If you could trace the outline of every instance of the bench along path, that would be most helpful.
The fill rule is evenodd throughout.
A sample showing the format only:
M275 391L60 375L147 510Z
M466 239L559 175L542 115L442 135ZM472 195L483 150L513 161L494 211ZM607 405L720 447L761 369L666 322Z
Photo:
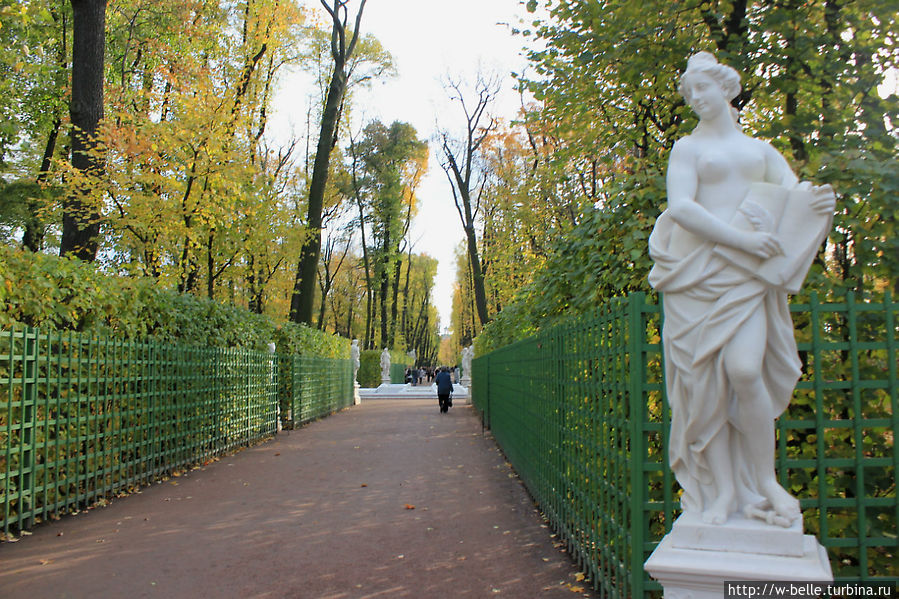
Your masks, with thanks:
M577 568L554 542L524 489L482 427L470 405L458 405L442 416L435 400L373 400L267 442L112 502L109 506L37 526L32 534L17 542L0 544L0 596L5 598L126 597L193 598L323 598L558 597L592 596L576 578Z

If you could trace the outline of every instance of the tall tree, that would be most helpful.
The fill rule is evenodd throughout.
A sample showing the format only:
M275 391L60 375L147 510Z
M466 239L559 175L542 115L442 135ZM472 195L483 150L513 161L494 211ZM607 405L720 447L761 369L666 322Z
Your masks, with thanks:
M351 139L349 169L352 175L349 182L358 210L363 242L363 254L368 292L367 322L372 323L375 319L380 325L380 335L377 345L393 347L399 308L399 287L402 264L402 247L417 206L416 189L426 169L428 154L427 142L418 139L414 127L406 123L394 122L389 127L378 121L374 121L365 127L359 140ZM374 332L366 325L366 345L374 344Z
M361 0L352 32L347 31L348 0L333 0L332 7L324 0L320 1L332 19L331 54L334 64L324 109L321 119L318 143L309 190L306 225L309 232L302 247L291 302L290 319L295 322L311 324L314 302L314 293L321 246L322 209L329 168L331 151L336 144L339 113L347 83L347 65L355 49L360 33L360 24L366 0Z
M487 185L488 172L483 153L483 146L488 137L496 128L498 124L489 111L500 89L500 83L497 77L489 77L479 73L475 82L472 97L468 97L461 82L450 80L445 85L451 100L458 103L464 115L464 129L460 138L454 138L447 129L440 132L443 161L441 165L447 175L455 203L466 237L466 243L472 275L477 313L481 325L485 325L489 320L483 270L478 247L476 225L480 210L482 197Z
M99 242L100 219L98 198L93 197L92 186L86 181L99 177L104 169L104 159L99 153L96 141L97 131L104 112L103 95L106 9L107 0L71 0L73 12L73 45L70 114L72 129L72 167L86 176L85 180L73 188L64 202L63 225L60 255L72 254L83 260L92 261L96 258Z

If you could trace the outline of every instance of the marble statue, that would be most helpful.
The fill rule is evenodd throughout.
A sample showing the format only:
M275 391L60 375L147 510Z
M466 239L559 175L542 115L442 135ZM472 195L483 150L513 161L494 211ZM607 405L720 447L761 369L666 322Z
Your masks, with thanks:
M385 346L382 351L380 356L380 360L381 374L382 381L390 381L390 372L391 360L389 352Z
M461 357L462 359L462 370L464 376L470 378L471 374L471 363L474 356L474 351L473 346L462 347Z
M678 89L700 120L695 129L672 147L667 174L667 208L657 220L649 242L653 266L648 282L663 294L665 319L663 333L667 391L672 411L669 455L671 467L683 491L683 512L698 514L705 524L722 525L736 512L788 528L800 517L799 502L777 483L774 466L774 421L786 408L801 370L786 295L797 292L817 251L831 227L836 198L831 187L800 183L781 154L766 142L744 135L730 102L740 91L740 74L705 51L691 56Z
M351 356L353 368L353 380L356 381L357 379L357 373L360 367L360 354L359 339L353 339L351 346Z

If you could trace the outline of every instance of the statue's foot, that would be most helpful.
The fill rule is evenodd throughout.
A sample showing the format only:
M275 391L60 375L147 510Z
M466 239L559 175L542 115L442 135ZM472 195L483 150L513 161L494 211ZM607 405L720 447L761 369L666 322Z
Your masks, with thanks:
M717 525L724 524L727 520L732 510L733 498L729 496L723 496L717 498L708 509L704 510L702 514L702 519L704 523Z
M762 493L768 501L776 514L790 522L795 520L800 517L801 513L798 500L790 494L774 480L770 480L762 485L761 489Z

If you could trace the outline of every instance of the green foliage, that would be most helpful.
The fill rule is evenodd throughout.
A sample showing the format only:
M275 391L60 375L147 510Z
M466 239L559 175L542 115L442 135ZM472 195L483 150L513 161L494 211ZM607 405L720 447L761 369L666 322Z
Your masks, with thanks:
M74 260L0 247L0 276L4 280L0 289L0 301L7 307L0 315L0 328L17 325L108 334L134 339L152 337L157 340L198 346L246 348L265 351L271 341L279 353L341 358L348 357L349 345L347 340L299 325L276 322L270 318L240 308L191 295L160 289L151 279L111 276L98 272L93 266Z
M746 135L769 140L787 159L800 179L832 184L839 198L833 232L812 268L806 287L836 298L851 290L871 292L899 291L899 237L895 228L899 207L896 127L899 111L895 95L883 99L878 89L886 71L899 65L895 11L882 2L733 3L720 0L698 3L631 3L548 0L546 13L526 35L540 39L540 49L529 54L537 76L525 82L540 103L527 114L528 129L552 140L541 187L556 189L563 205L584 206L584 194L596 205L578 209L577 227L550 243L550 255L486 330L478 344L480 352L517 339L565 314L576 313L632 290L645 290L650 263L646 242L655 219L665 206L664 174L671 145L694 128L696 120L677 92L677 82L690 53L708 49L742 74L742 92L735 100Z
M476 346L479 355L533 334L536 330L554 323L566 315L583 313L605 302L608 298L624 296L633 291L652 292L645 278L652 264L646 249L648 238L660 210L658 198L664 196L664 178L657 170L612 182L620 190L601 208L591 209L582 215L581 222L555 244L549 257L535 273L531 282L521 288L513 301L500 312L477 339Z
M380 385L380 367L379 362L380 350L363 350L360 355L360 367L357 374L357 379L361 387L368 388L374 388Z
M357 380L362 388L377 388L381 383L381 373L380 360L381 350L363 350L360 354L360 366L357 375ZM394 350L390 350L391 361L391 365L400 364L405 364L408 359L402 352Z

